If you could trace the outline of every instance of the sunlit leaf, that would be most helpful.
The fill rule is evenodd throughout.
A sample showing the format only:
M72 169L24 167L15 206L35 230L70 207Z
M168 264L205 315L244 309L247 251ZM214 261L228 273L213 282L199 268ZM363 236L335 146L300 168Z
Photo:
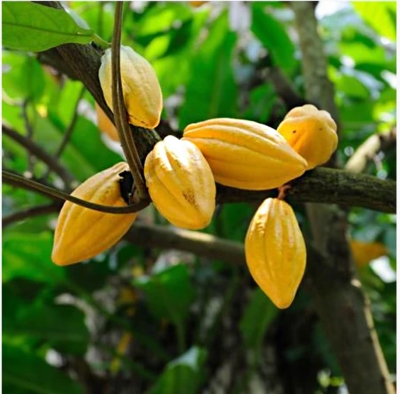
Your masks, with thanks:
M10 48L29 51L42 51L66 43L74 43L87 44L92 40L93 31L79 27L79 26L69 14L62 10L52 8L31 2L14 2L11 1L2 3L2 20L3 46Z

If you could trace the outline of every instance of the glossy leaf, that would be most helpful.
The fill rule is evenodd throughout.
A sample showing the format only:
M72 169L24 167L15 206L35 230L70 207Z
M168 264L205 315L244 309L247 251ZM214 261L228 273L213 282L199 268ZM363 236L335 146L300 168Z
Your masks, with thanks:
M72 17L66 12L30 2L14 2L11 1L2 3L2 21L3 45L9 48L36 52L45 50L62 44L71 43L87 44L92 40L93 31L79 27Z

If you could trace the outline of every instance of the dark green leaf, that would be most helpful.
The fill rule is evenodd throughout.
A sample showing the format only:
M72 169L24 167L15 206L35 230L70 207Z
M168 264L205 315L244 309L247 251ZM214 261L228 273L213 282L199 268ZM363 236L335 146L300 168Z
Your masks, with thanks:
M266 13L261 5L254 2L252 5L252 21L251 30L258 39L269 52L272 57L273 63L288 73L291 73L296 63L295 56L295 48L282 24L269 14Z
M64 11L37 4L30 2L15 2L11 1L2 3L2 23L3 45L9 48L36 52L43 51L56 46L67 43L89 44L92 38L93 31L79 27L79 26L69 14Z
M203 374L203 367L206 356L205 350L194 346L178 358L170 362L167 366L156 384L147 394L163 394L167 393L182 394L192 394L199 392L199 389Z
M77 383L55 368L47 364L45 361L34 354L23 351L16 347L3 343L2 352L3 367L2 374L3 383L13 390L9 393L22 392L32 394L83 394L83 390Z
M190 280L187 265L179 264L166 269L151 276L140 277L134 281L135 286L139 288L146 296L146 300L151 311L157 318L165 318L177 324L181 324L187 317L194 295L194 291Z
M42 232L35 234L29 234L19 233L12 231L7 231L3 236L3 282L16 277L23 277L55 285L64 278L65 273L63 268L59 267L52 263L51 258L51 254L53 239L51 232Z
M264 336L269 326L277 315L278 310L266 295L258 287L253 293L253 295L245 310L244 315L240 323L240 329L243 336L246 347L251 348L259 348L262 344Z

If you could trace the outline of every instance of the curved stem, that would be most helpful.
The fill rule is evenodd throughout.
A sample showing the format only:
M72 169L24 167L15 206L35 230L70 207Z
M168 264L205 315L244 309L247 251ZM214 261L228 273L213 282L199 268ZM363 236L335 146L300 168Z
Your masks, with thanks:
M113 108L115 124L118 132L123 150L134 179L134 187L137 192L137 200L132 190L132 201L136 202L147 198L147 191L142 173L143 169L131 132L129 124L127 120L127 113L124 101L122 87L120 71L120 49L121 31L123 8L123 2L116 2L115 23L112 44L112 90Z
M107 213L124 214L136 212L148 205L148 201L144 201L124 207L117 207L95 204L85 200L75 197L55 188L41 184L41 183L28 179L16 174L2 170L2 176L3 182L25 188L29 190L33 190L50 197L66 200L89 209L95 210Z

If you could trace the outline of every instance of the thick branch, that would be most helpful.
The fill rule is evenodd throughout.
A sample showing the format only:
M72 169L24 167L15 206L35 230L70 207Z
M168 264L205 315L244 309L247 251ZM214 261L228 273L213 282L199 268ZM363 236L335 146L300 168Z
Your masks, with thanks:
M374 328L369 304L355 275L347 240L347 214L337 206L319 206L311 204L306 207L313 235L313 243L318 252L326 258L323 264L310 261L308 267L310 274L314 302L328 339L337 358L350 393L355 394L393 394L394 390L390 382L387 368ZM317 23L311 2L291 2L295 17L302 56L303 73L307 99L313 102L319 103L319 107L329 111L336 121L338 112L334 100L333 86L327 76L327 64L322 41L318 34ZM384 195L381 190L375 190L378 199Z
M389 180L382 180L372 176L360 174L355 174L341 170L318 168L293 181L287 194L293 201L304 202L335 203L348 206L357 206L384 212L392 213L396 212L396 182ZM67 199L73 202L81 201L49 186L22 177L3 170L3 182L22 188L39 193L51 198ZM261 201L265 198L278 195L276 190L253 191L237 189L217 185L217 203L224 203ZM127 207L108 207L105 212L122 213L137 211L148 205L147 200ZM98 205L94 204L91 209L101 209ZM85 202L86 206L90 208L89 202ZM377 195L382 196L377 199Z
M383 180L369 175L361 174L356 174L342 170L323 168L317 168L314 170L306 172L303 176L290 182L291 187L286 194L296 202L311 202L337 204L349 207L356 206L388 213L396 213L396 182L389 180ZM276 195L276 190L262 191L252 191L236 189L218 185L217 202L222 203L253 201L261 201L267 197Z
M234 264L245 264L244 249L243 244L229 240L225 240L209 234L170 227L155 225L146 225L137 221L125 237L129 241L142 247L152 247L166 249L176 249L190 252L203 257L222 260Z

